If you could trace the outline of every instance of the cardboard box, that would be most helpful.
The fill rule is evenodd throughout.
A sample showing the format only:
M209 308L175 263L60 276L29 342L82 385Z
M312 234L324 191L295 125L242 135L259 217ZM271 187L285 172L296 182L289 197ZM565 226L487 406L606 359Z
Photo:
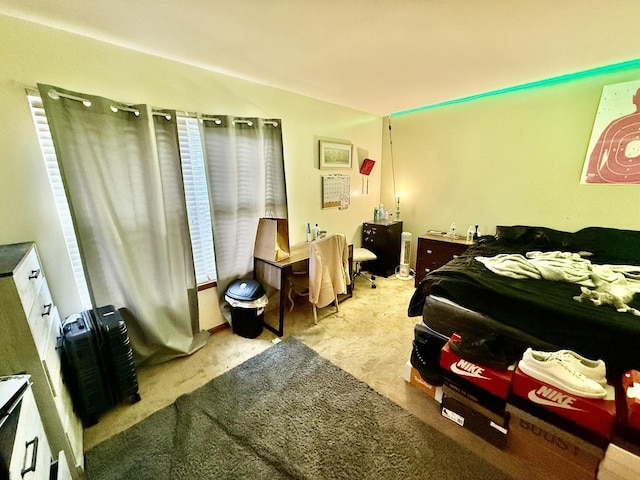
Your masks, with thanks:
M600 463L604 456L604 449L567 432L507 403L507 410L510 414L509 431L506 450L519 457L541 465L551 473L552 471L557 477L569 480L593 479Z
M605 478L613 478L621 480L637 480L640 476L640 457L630 452L619 446L612 443L607 448L604 458L600 464L598 472L598 479Z
M468 361L460 357L451 350L449 341L442 349L440 359L440 366L446 370L451 372L489 392L501 398L506 399L512 379L513 374L513 370L500 371ZM456 339L455 335L452 339Z
M442 387L433 385L424 380L416 368L411 365L410 361L407 361L405 367L404 378L407 382L426 393L429 396L434 399L440 404L442 400Z
M488 416L471 405L463 402L451 396L445 394L443 395L441 412L444 417L471 431L480 437L499 448L505 448L507 443L508 423L508 414L501 418L494 415Z
M521 397L558 415L566 418L606 438L610 438L616 419L616 413L615 390L613 386L607 386L607 396L603 399L592 399L574 395L525 374L517 367L513 380L512 389L514 395Z

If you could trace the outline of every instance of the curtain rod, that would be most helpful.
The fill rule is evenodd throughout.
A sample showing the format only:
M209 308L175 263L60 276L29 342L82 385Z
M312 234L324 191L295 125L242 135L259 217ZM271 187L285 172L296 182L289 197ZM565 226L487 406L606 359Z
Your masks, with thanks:
M81 102L87 107L90 107L92 103L89 99L60 92L52 88L47 93L52 99L57 100L61 98L65 98ZM219 125L223 122L218 118L213 116L201 114L186 112L180 112L186 117L194 117L204 120L209 120ZM130 112L137 116L140 114L139 110L123 104L110 104L110 108L114 113L120 110ZM171 115L156 109L152 108L152 115L157 116L164 116L167 120L171 120ZM33 87L25 86L28 95L39 95L39 90ZM243 119L236 119L233 123L243 123L252 126L254 121ZM270 120L263 120L261 124L265 125L278 126L278 122Z
M220 118L209 115L202 114L198 117L203 120L213 121L216 125L219 125L223 122ZM234 125L237 123L247 124L249 126L253 126L253 121L244 119L234 119L233 121ZM265 120L261 122L264 125L271 125L277 127L279 122L269 120ZM189 115L186 111L187 115Z
M84 98L72 95L59 92L54 89L50 89L47 93L49 97L55 100L59 100L61 98L65 98L80 102L87 107L90 107L92 103L89 99Z

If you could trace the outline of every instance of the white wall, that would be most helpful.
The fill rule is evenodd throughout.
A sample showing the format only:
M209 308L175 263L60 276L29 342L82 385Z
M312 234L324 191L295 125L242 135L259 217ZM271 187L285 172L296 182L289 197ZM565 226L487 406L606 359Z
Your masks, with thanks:
M447 231L451 223L455 221L459 233L465 235L468 225L479 224L482 233L494 234L496 225L520 224L544 226L572 232L588 225L640 230L640 214L638 208L640 185L581 185L579 181L603 86L640 79L640 68L622 71L605 73L469 101L391 117L392 151L389 145L388 129L384 128L383 178L391 178L394 165L396 190L404 192L402 214L405 230L413 233L413 261L418 236L430 229ZM383 180L381 197L386 203L392 200L393 192L389 183Z
M318 223L323 230L346 233L348 239L359 245L361 223L371 219L374 206L379 202L380 167L375 167L370 178L369 195L362 195L357 150L364 150L380 164L382 119L379 117L152 56L9 17L0 16L0 162L0 244L34 240L38 246L54 298L64 316L79 310L80 305L45 170L26 99L25 88L45 83L81 92L105 96L121 102L146 103L153 106L205 113L282 118L291 243L305 241L305 222ZM353 142L354 148L354 165L351 171L351 206L348 210L321 209L321 172L318 167L318 142L320 138ZM201 322L205 329L220 323L220 319L206 318ZM213 311L208 298L205 312Z

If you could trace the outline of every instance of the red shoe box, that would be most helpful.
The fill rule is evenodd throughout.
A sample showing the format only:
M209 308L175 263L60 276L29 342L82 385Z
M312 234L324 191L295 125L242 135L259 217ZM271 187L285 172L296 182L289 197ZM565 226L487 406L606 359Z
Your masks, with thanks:
M622 379L622 386L625 394L626 416L624 420L626 424L635 429L640 430L640 371L636 370L631 370L624 373Z
M610 437L616 418L615 389L612 385L607 386L607 396L603 399L596 399L586 398L570 394L562 390L527 375L517 367L513 378L512 389L513 394L523 398L543 408L597 433L606 438Z
M456 355L449 347L449 342L442 348L440 359L440 366L445 369L495 395L505 400L512 380L513 370L500 371L481 365L470 362ZM456 333L451 338L450 342L460 338Z

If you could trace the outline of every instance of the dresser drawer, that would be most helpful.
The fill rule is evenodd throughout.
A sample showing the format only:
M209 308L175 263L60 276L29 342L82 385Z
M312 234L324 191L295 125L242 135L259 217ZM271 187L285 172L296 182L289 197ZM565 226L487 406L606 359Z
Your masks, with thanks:
M71 480L72 477L67 460L63 451L59 451L58 460L55 466L55 477L52 473L52 479L59 480Z
M31 389L29 388L24 393L21 404L18 423L9 468L9 478L28 480L48 480L50 476L51 460L51 452Z
M49 381L49 385L53 396L56 397L61 394L62 372L62 367L60 355L57 345L58 338L61 334L61 329L59 315L56 307L53 307L50 317L51 318L47 325L47 339L44 345L41 358L46 375Z
M465 252L471 244L460 240L449 239L446 237L430 237L420 236L418 240L416 266L415 287L430 272L441 267L459 255Z
M55 308L47 285L45 281L36 295L29 313L27 319L32 335L41 359L44 355L44 351L45 345L49 337L49 328L51 321L51 316Z
M35 248L31 248L20 264L16 268L14 272L14 280L24 311L25 315L28 315L37 295L41 288L44 281L44 274L41 268L37 252Z

